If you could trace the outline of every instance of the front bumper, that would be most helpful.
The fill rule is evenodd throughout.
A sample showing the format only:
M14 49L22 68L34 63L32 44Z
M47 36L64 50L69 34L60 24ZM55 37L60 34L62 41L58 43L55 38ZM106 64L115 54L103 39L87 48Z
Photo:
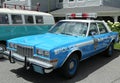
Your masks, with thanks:
M16 53L12 53L12 52L7 51L3 53L6 55L8 55L9 59L10 62L13 63L17 62L18 61L24 63L24 67L26 67L26 70L28 66L32 65L33 65L35 71L41 73L41 74L45 73L49 73L52 72L54 67L53 66L53 65L47 62L39 60L39 58L37 61L37 59L24 56L22 56ZM28 64L29 64L30 65L28 65ZM40 70L40 71L39 72L39 70Z

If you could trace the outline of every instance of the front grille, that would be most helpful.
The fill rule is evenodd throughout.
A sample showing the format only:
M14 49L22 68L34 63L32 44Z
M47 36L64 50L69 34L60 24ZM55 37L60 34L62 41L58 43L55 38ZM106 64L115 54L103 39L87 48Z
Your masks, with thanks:
M23 56L32 57L33 55L33 48L32 47L28 47L22 46L17 45L17 53Z

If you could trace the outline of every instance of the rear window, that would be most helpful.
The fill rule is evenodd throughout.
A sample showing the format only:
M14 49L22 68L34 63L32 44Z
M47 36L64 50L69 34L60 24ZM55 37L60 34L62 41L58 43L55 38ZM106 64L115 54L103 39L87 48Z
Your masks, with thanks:
M41 16L35 16L36 20L36 23L39 24L43 24L43 17Z
M0 24L9 24L8 17L8 15L6 14L0 14Z
M104 24L102 23L97 23L99 28L100 34L103 34L108 32Z
M13 25L14 24L22 24L23 23L22 18L22 16L20 15L11 15Z

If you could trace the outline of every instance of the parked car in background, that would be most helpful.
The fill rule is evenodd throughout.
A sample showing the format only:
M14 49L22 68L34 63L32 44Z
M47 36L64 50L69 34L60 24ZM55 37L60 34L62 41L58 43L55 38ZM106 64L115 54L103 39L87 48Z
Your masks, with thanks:
M9 59L11 63L18 61L24 63L24 67L27 68L32 66L35 72L38 72L42 74L51 72L55 69L56 69L60 68L62 72L65 77L70 78L74 77L77 71L79 66L79 62L90 57L95 55L101 52L104 52L106 56L112 56L113 52L113 47L114 43L118 41L118 33L116 32L112 32L104 21L90 20L74 20L70 19L72 20L63 20L59 21L56 25L51 28L48 33L37 35L22 37L17 38L8 40L7 43L7 52L9 55Z
M53 16L51 14L40 12L34 11L24 10L10 9L4 8L0 8L0 53L4 51L6 48L5 49L6 44L6 40L18 37L25 36L29 35L42 34L46 32L50 29L53 24L55 24ZM1 55L0 55L1 58L3 56Z

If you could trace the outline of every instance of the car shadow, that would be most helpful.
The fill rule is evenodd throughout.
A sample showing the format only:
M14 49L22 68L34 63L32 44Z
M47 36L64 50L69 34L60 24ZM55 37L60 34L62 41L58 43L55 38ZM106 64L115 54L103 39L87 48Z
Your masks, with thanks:
M8 60L7 58L2 57L1 59L0 57L0 62L2 62Z
M42 75L38 73L34 73L36 72L30 70L26 71L22 68L16 69L12 69L11 72L15 73L18 79L19 77L24 79L30 82L35 83L49 83L47 82L56 83L74 83L80 81L84 79L92 73L94 72L103 66L107 64L116 58L119 57L120 53L120 50L115 50L114 55L115 56L110 57L106 57L101 54L94 56L81 62L80 63L77 75L73 78L71 79L66 79L60 75L59 74L57 70L54 71L48 74Z

